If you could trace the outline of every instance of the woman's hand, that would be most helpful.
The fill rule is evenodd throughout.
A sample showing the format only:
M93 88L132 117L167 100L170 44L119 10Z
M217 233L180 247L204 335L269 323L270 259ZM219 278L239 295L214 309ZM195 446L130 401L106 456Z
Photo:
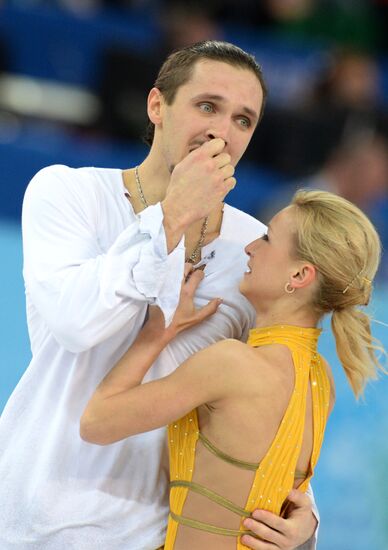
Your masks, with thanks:
M179 333L200 323L215 313L222 302L222 299L218 298L212 300L206 305L201 308L197 309L194 304L194 296L197 289L204 276L203 271L199 269L194 271L191 263L185 263L185 273L181 288L180 299L171 324L165 329L163 315L159 307L153 305L149 309L149 317L145 328L156 332L158 336L167 338L169 341Z

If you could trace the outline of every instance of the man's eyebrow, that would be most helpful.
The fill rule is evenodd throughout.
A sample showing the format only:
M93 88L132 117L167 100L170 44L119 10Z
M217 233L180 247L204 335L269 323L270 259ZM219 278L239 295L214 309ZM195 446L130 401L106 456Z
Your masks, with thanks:
M226 103L226 98L220 95L216 94L214 94L202 93L197 95L192 98L192 101L200 101L200 100L204 101L208 100L209 101L217 101L222 103ZM249 107L243 106L242 109L243 112L251 117L256 120L258 120L258 113Z
M225 102L226 100L226 98L222 96L217 94L202 93L197 95L192 98L193 101L204 100L209 100Z

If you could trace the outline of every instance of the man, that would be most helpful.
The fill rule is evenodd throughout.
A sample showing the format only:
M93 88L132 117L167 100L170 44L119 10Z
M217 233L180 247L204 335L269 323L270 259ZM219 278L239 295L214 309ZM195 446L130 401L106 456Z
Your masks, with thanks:
M85 168L76 170L61 166L48 167L34 177L26 193L23 211L24 262L28 320L33 360L8 403L0 423L0 474L2 479L0 533L1 550L13 549L152 550L163 544L167 513L168 479L164 449L165 430L158 430L103 448L84 443L79 436L79 418L94 388L134 339L145 320L148 304L159 304L168 324L178 302L185 258L196 264L201 259L207 263L204 280L198 289L197 302L200 306L216 295L225 299L218 313L173 341L154 365L149 377L165 376L193 352L223 337L244 338L255 317L236 287L247 263L242 247L266 229L260 222L222 203L224 197L235 184L234 168L245 150L261 115L265 92L259 66L245 52L227 43L207 42L181 50L166 61L148 98L148 114L155 131L149 155L140 166L126 171ZM268 542L247 537L246 542L253 549L292 548L310 538L316 524L308 497L297 493L293 497L297 510L286 521L261 511L248 527Z

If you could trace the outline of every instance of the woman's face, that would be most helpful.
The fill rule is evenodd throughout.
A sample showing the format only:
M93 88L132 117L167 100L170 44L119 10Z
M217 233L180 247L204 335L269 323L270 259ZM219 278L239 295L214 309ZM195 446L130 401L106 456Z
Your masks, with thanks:
M296 230L293 207L287 207L274 216L268 225L268 230L267 234L249 244L244 250L249 255L248 264L248 269L240 283L240 292L247 297L252 304L275 300L279 297L284 295L285 284L290 281L291 274L295 271L296 261L294 255Z

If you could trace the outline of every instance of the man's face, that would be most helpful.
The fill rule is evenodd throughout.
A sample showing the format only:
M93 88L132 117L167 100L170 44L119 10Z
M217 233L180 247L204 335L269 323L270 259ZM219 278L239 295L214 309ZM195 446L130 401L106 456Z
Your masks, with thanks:
M263 93L259 80L251 70L232 66L226 63L212 60L199 60L194 67L191 79L178 89L174 100L171 106L162 101L161 112L161 124L155 129L159 134L159 146L169 171L193 150L208 140L219 137L226 141L224 152L230 154L233 166L237 164L247 147L257 124L263 100Z

